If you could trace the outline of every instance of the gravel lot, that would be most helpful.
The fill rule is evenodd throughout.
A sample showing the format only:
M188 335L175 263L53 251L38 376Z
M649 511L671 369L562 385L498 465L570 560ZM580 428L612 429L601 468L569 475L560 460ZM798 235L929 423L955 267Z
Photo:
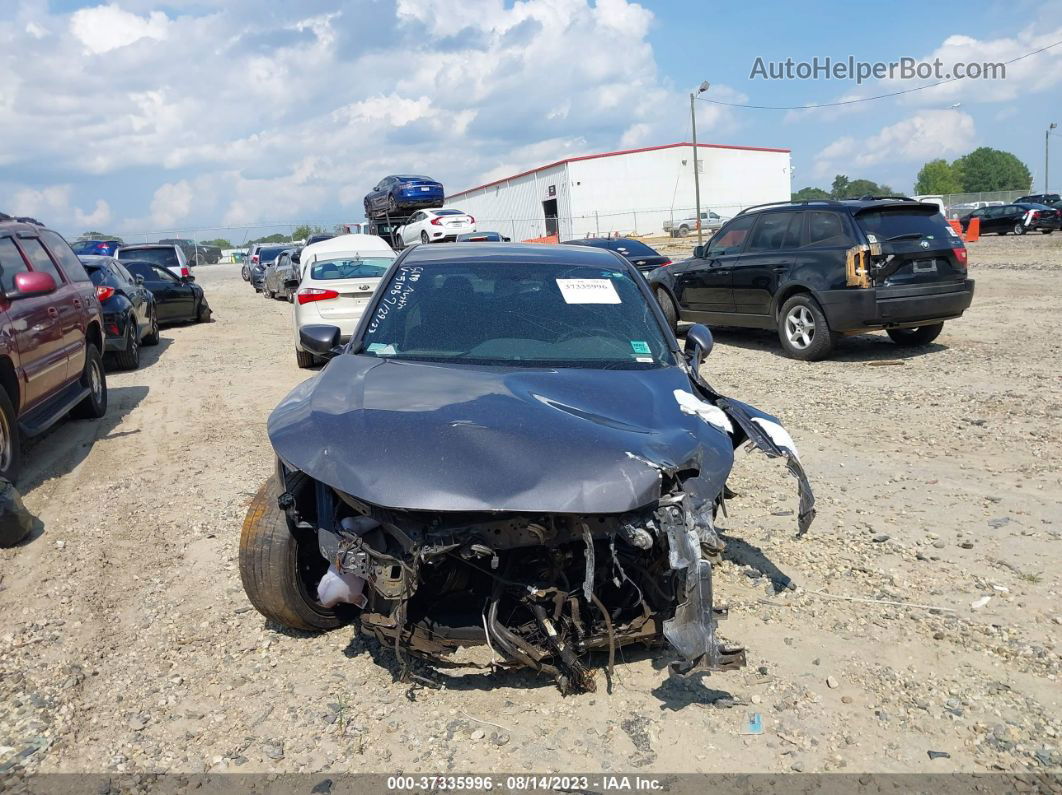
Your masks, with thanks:
M26 504L43 522L43 532L16 549L0 550L0 771L599 771L927 771L1036 770L1062 767L1059 572L1062 543L1062 347L1061 338L1062 235L983 239L969 248L978 291L972 309L925 351L902 351L880 335L845 340L831 361L806 365L782 357L775 337L765 332L719 330L704 372L714 387L781 416L797 442L819 501L819 517L805 538L795 540L795 488L781 465L757 454L743 459L730 483L741 495L729 503L727 559L718 570L717 595L732 606L723 634L749 648L747 669L684 682L666 678L660 661L630 651L617 666L613 692L591 694L562 698L549 681L520 673L439 676L440 690L396 682L390 653L344 629L318 637L283 631L261 619L244 598L235 561L244 508L273 465L264 422L277 401L307 374L294 366L288 305L255 296L232 264L199 268L216 322L165 329L160 347L144 349L141 370L110 375L110 413L101 423L65 422L28 448L22 486ZM763 735L742 734L753 712L762 713Z

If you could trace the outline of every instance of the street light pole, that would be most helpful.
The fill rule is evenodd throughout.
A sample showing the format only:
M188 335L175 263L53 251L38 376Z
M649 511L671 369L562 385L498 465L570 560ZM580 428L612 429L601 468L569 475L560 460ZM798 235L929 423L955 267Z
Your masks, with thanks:
M1049 161L1049 138L1052 130L1057 127L1057 123L1051 122L1045 133L1045 150L1044 193L1047 193L1049 189L1048 175Z
M696 129L695 104L695 99L697 95L708 90L710 84L705 80L699 87L696 93L690 93L690 99L693 153L693 164L695 187L696 213L696 222L698 241L698 245L703 245L703 233L701 219L701 213L698 160Z

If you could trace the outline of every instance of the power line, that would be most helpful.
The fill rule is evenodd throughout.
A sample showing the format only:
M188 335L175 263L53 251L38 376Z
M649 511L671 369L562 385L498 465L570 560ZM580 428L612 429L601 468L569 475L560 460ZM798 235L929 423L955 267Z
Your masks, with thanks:
M799 110L824 108L849 105L889 98L919 91L968 78L967 76L949 78L921 86L875 96L828 103L792 106L771 106L736 103L732 103L700 96L696 97L700 101L730 107L753 109L786 110ZM1002 63L1002 65L1008 65L1040 53L1062 44L1061 40Z

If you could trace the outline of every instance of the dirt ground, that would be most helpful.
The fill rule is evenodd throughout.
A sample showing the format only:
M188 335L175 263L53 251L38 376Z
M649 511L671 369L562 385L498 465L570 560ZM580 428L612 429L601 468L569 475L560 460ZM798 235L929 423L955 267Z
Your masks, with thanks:
M796 440L818 498L819 516L806 537L795 539L795 485L779 464L754 453L741 459L730 484L741 493L729 503L727 558L717 570L717 597L731 604L723 635L749 649L746 669L686 681L667 678L661 659L629 651L618 663L611 695L600 670L598 693L562 698L550 681L519 673L437 676L438 690L396 682L391 654L347 628L318 637L283 631L249 608L236 570L239 528L248 502L273 465L264 425L272 407L309 373L295 367L288 305L255 295L232 264L200 268L197 275L215 310L215 323L164 329L162 345L145 351L140 371L110 374L110 412L101 423L66 421L27 448L21 490L44 529L21 547L0 551L0 773L7 771L561 771L929 771L1038 770L1062 767L1062 694L1059 651L1062 532L1062 309L1062 234L987 239L970 247L971 272L978 280L974 307L925 350L903 351L880 335L848 339L830 361L805 365L782 357L776 338L767 332L719 330L704 374L716 388L780 416ZM745 733L754 713L762 715L763 734Z

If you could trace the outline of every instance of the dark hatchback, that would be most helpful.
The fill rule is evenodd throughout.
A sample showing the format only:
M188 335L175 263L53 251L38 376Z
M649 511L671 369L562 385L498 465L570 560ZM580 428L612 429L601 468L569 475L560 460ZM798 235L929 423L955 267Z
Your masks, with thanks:
M563 245L576 245L607 249L618 253L634 265L644 275L659 267L671 264L672 260L668 257L659 253L641 241L625 238L587 238L564 241Z
M142 277L144 286L154 295L156 306L156 316L159 323L170 323L186 321L205 322L210 320L212 313L203 289L194 282L194 277L177 277L166 267L152 262L142 261L123 261L122 263L134 277Z
M117 250L122 245L122 241L115 239L94 239L90 240L79 240L70 245L72 249L78 256L113 256Z
M444 200L443 185L429 177L408 175L394 175L383 178L364 198L364 208L368 218L379 218L386 214L392 214L424 207L441 207Z
M963 230L967 229L974 218L980 218L980 233L994 233L1002 236L1011 233L1023 236L1028 230L1037 230L1046 235L1062 228L1062 211L1044 204L1023 202L1007 205L978 208L960 219Z
M159 328L154 296L144 285L143 278L132 274L126 269L130 262L122 263L110 256L81 256L81 260L96 290L97 297L101 304L105 336L104 350L114 364L123 369L136 369L140 364L140 345L157 345L159 341Z
M282 253L296 251L291 246L283 245L263 247L257 251L257 261L249 267L249 282L256 292L262 292L265 284L265 272L267 267L273 264Z
M827 357L837 337L884 329L897 345L926 345L939 335L944 321L960 317L973 300L974 282L967 277L967 253L963 242L947 224L936 205L909 200L867 199L860 200L791 202L748 208L723 226L707 244L694 248L694 257L654 271L649 280L666 315L673 324L681 319L723 326L776 329L784 351L792 358L811 360Z

